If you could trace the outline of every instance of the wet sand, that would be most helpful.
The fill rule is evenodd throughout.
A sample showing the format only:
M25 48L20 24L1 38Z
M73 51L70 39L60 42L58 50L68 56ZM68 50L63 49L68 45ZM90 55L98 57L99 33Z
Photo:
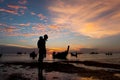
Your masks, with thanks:
M120 69L119 65L120 67L120 65L116 64L101 63L92 61L59 61L57 62L44 62L43 71L44 69L45 73L53 73L54 75L54 72L66 73L71 74L77 74L77 76L89 78L91 78L90 80L98 79L99 80L120 80L120 76L116 76L116 74L120 74L120 70L116 71L112 71L98 70L93 70L81 67L78 67L71 64L71 63L82 64L80 63L91 66L104 67L111 68ZM17 66L21 65L22 68L25 68L29 66L29 69L37 68L38 66L37 62L32 62L28 63L22 62L3 62L5 63L0 63L1 64L3 64L2 67L8 66L12 65ZM8 78L6 79L9 80L17 80L16 77L18 77L21 79L19 80L31 80L30 78L26 78L19 74L19 73L16 74L10 74ZM57 75L54 80L60 80ZM17 74L18 74L20 75L18 76ZM69 79L72 80L74 79Z

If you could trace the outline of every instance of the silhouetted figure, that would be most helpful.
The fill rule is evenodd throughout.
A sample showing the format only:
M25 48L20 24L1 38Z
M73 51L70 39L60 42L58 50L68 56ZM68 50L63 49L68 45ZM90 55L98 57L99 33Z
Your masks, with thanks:
M68 44L67 50L63 52L59 52L57 53L53 52L52 57L53 55L53 59L66 59L67 56L69 52L69 48L70 46Z
M46 42L48 38L48 37L45 33L44 38L41 36L40 36L37 44L39 51L38 65L38 76L39 80L43 80L42 69L43 71L43 60L46 56Z
M36 59L34 58L37 57L37 53L36 55L34 50L31 54L30 52L30 56L32 59Z

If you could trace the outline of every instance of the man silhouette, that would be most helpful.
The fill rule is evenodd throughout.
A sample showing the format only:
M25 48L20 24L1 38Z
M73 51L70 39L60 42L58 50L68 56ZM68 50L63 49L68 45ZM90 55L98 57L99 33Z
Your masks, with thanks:
M43 63L43 60L46 56L46 42L48 38L48 35L46 33L44 36L44 39L41 35L39 38L37 45L39 49L39 57L38 61L42 61Z
M48 38L48 35L46 34L45 33L44 38L41 36L40 36L38 41L37 44L39 51L38 65L38 78L39 80L43 80L43 71L42 73L43 67L43 60L46 56L46 42Z

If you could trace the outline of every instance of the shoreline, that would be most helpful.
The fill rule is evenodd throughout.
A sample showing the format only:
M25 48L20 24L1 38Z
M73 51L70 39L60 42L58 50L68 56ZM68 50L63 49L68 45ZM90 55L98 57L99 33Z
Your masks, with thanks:
M120 70L118 71L113 71L97 70L93 70L81 67L78 67L72 64L68 64L70 63L74 63L79 64L83 63L84 64L91 65L95 64L93 65L98 65L98 64L102 66L102 64L104 68L104 66L108 67L108 65L110 66L115 65L112 67L117 68L118 68L119 65L111 64L102 63L91 61L79 61L81 62L77 61L59 61L57 62L44 62L43 65L43 69L45 72L46 73L51 73L51 71L54 75L54 72L67 73L72 75L76 74L81 77L87 77L91 78L90 77L94 78L98 80L120 80L120 76L115 76L116 74L120 74ZM29 69L37 69L38 67L38 62L28 62L30 63L26 62L2 62L4 63L0 63L1 64L3 64L2 67L13 65L17 67L17 66L21 65L21 67L19 68L26 69L24 68L29 67Z
M72 63L79 64L83 64L87 66L99 67L103 68L107 68L120 69L120 64L115 64L107 63L103 63L95 61L73 61L67 60L69 61L63 61L49 62L43 62L44 64L48 64L52 63L50 64L55 63L63 63L67 64ZM37 68L38 61L27 62L19 61L20 62L16 61L11 61L9 62L0 62L0 64L13 65L19 65L30 66L34 66L35 67L36 66Z

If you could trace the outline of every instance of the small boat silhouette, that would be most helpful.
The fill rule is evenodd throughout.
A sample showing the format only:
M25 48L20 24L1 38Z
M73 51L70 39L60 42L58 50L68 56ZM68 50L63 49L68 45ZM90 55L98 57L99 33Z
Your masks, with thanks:
M30 53L30 57L33 59L35 59L36 56L37 58L37 53L36 55L34 50L33 52Z
M53 59L57 59L55 58L60 59L66 59L67 55L68 55L69 49L70 46L68 44L67 50L63 52L57 52L59 53L53 52L52 57L53 55Z
M89 54L100 54L97 52L92 52Z
M104 53L107 55L112 55L112 52L106 52L108 53Z

